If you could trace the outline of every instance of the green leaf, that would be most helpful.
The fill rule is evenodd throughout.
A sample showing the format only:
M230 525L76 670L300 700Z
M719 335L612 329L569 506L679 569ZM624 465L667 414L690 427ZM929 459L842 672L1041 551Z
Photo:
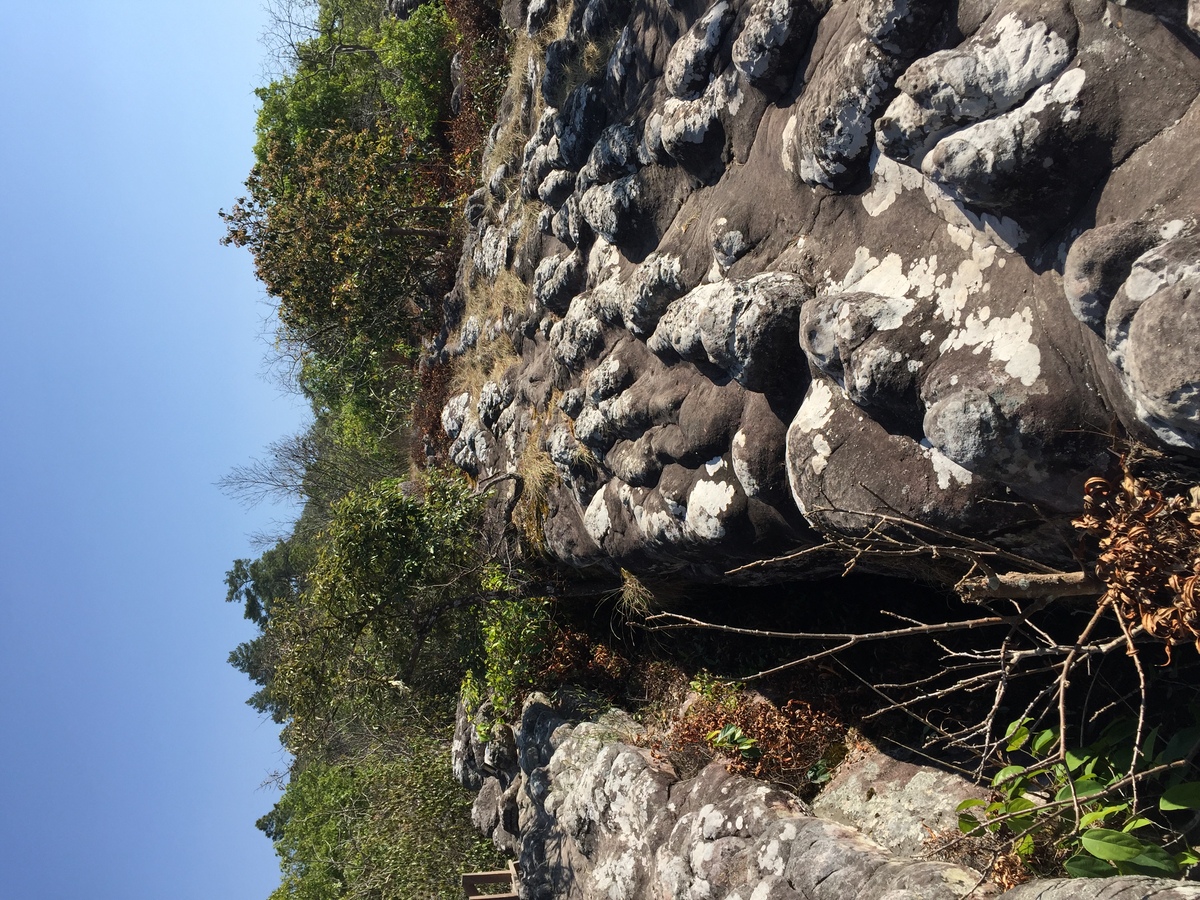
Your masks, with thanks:
M1070 876L1079 878L1083 877L1092 878L1107 877L1119 874L1112 864L1088 855L1078 854L1068 859L1064 864L1064 868Z
M1122 826L1121 831L1125 833L1131 833L1135 830L1155 824L1150 820L1143 817L1135 817Z
M1083 777L1073 782L1074 796L1080 799L1093 795L1103 790L1105 785L1093 778ZM1062 787L1055 796L1056 801L1067 801L1072 799L1072 783Z
M1069 771L1074 772L1087 763L1089 757L1079 750L1067 750L1065 754L1066 763Z
M1036 756L1043 756L1049 748L1053 746L1057 739L1057 732L1053 729L1045 729L1034 736L1029 749Z
M1161 810L1200 809L1200 782L1185 782L1169 788L1162 794L1159 804Z
M1009 765L1000 770L992 780L992 786L997 787L1010 779L1017 774L1023 772L1025 767L1017 765Z
M1035 844L1032 835L1026 835L1015 844L1013 849L1016 854L1023 858L1027 858L1032 855L1035 849Z
M975 816L961 812L958 817L958 828L964 834L970 834L982 826Z
M1181 730L1173 735L1156 761L1157 764L1167 764L1185 759L1200 742L1200 726L1193 726Z
M1190 848L1177 854L1174 858L1177 865L1182 868L1194 865L1200 863L1200 857L1195 848Z
M1030 734L1029 729L1022 725L1010 734L1006 749L1010 752L1018 750L1028 741Z
M988 805L986 801L980 798L968 798L957 805L955 812L962 812L971 808Z
M1119 805L1107 806L1099 810L1088 813L1081 817L1080 822L1080 827L1086 828L1105 818L1109 817L1128 810L1128 803Z
M1177 877L1179 873L1179 868L1172 856L1162 848L1154 845L1143 844L1143 852L1133 859L1117 862L1117 867L1121 874L1136 874L1161 877Z
M1007 821L1007 825L1015 834L1029 829L1035 823L1036 814L1015 816ZM1035 809L1037 804L1025 797L1016 797L1007 804L1006 813L1018 813Z
M1028 718L1012 721L1007 727L1004 735L1005 739L1011 739L1019 731L1023 729L1028 732L1027 726L1033 721Z
M1083 833L1080 837L1081 844L1086 851L1101 859L1112 860L1131 860L1141 855L1145 849L1145 845L1135 837L1120 832L1102 828L1094 828Z

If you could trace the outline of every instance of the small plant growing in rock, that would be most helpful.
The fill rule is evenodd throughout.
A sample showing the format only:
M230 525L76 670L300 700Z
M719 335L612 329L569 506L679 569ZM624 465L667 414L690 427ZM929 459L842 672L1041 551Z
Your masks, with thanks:
M740 754L741 758L745 760L755 760L761 757L762 751L756 739L747 735L736 725L729 723L720 728L708 732L706 739L718 751Z

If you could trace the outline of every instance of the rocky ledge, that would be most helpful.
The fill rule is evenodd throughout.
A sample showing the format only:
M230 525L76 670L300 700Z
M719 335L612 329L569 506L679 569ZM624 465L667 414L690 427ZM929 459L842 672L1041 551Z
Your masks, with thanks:
M1008 900L1195 900L1200 897L1199 884L1138 877L1035 881L1002 893L969 867L920 857L922 832L933 833L952 821L954 804L977 790L956 776L893 761L875 752L847 762L816 802L820 817L788 791L730 774L716 761L692 778L681 781L669 765L628 742L638 726L620 713L609 713L598 722L576 721L540 694L527 699L519 725L503 738L481 744L470 719L461 710L453 750L455 776L478 793L473 812L474 823L503 851L518 859L524 875L520 893L525 900L930 900L1001 896Z
M829 533L860 534L888 519L974 536L1055 565L1070 560L1069 519L1080 509L1083 480L1112 466L1114 441L1135 441L1185 456L1200 450L1200 55L1200 6L1193 0L695 0L508 0L504 13L526 48L489 145L484 185L468 203L471 238L438 352L448 358L500 340L516 349L507 371L451 399L442 418L454 461L480 478L518 472L532 453L554 464L542 527L549 551L567 563L718 578L739 564L818 543ZM819 556L772 578L824 572Z

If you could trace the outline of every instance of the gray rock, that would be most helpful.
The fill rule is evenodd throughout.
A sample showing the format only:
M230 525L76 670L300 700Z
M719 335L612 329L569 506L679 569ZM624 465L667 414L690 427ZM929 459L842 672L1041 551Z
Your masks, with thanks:
M1138 257L1107 312L1105 333L1109 359L1121 375L1127 395L1133 401L1137 417L1166 445L1200 450L1200 356L1194 343L1179 338L1193 333L1200 324L1200 235L1187 232Z
M773 377L794 381L800 374L795 367L782 362L790 356L797 361L795 354L789 352L794 346L801 306L809 294L801 279L786 273L764 273L743 281L723 281L700 286L669 305L646 344L654 353L671 349L685 359L704 359L720 367L750 390L763 390Z
M1067 4L1000 3L983 28L957 48L936 52L915 61L897 82L902 93L893 101L877 125L879 145L890 157L918 167L927 152L942 136L959 127L1006 112L1063 71L1073 58L1078 28Z
M630 175L607 184L598 184L588 189L579 201L579 213L593 231L607 241L619 246L624 243L629 229L634 225L638 214L639 187L636 175Z
M673 97L683 100L694 100L704 93L712 74L712 70L725 30L734 18L734 10L728 0L718 0L690 29L675 42L668 57L663 73L664 85Z
M898 760L876 750L854 751L839 765L832 780L824 787L813 804L813 812L820 817L851 826L893 853L903 856L919 856L924 852L931 836L957 832L956 806L969 798L989 799L987 791L959 776L932 768Z
M571 195L574 189L576 174L568 170L554 169L549 172L538 188L538 198L544 203L556 209Z
M864 532L888 514L971 536L1003 534L1006 547L1053 565L1074 565L1052 531L1069 529L1086 479L1109 466L1111 428L1160 448L1200 451L1200 380L1193 306L1200 199L1200 61L1180 3L1018 0L956 4L933 0L785 0L634 6L617 22L596 2L577 6L555 60L533 60L504 106L527 141L519 159L522 197L562 204L536 217L513 196L478 219L466 249L477 291L504 268L534 285L530 308L509 313L502 326L520 348L522 364L510 373L513 402L496 413L493 398L474 398L471 416L452 415L454 452L473 471L510 471L531 430L541 429L558 470L545 525L549 551L567 561L710 580L751 561L818 542L822 531ZM578 70L570 53L618 38L607 64L536 118L529 93L548 71ZM496 325L461 318L462 286L437 354L452 357ZM760 575L764 579L823 575L820 562Z
M812 30L823 11L808 0L753 0L744 24L733 45L732 62L753 86L773 97L781 93L791 86L803 49L810 39Z
M585 165L578 174L577 190L584 191L596 184L605 184L627 175L633 174L637 169L637 138L629 127L623 124L609 127L602 132Z
M536 307L560 312L566 310L571 300L582 284L585 264L582 254L577 249L565 257L550 257L540 263L534 277L532 301Z
M888 56L867 38L860 38L846 48L839 64L820 69L816 78L802 96L801 101L785 131L783 152L786 168L807 184L837 189L851 183L862 174L869 153L873 119L895 75L896 66Z

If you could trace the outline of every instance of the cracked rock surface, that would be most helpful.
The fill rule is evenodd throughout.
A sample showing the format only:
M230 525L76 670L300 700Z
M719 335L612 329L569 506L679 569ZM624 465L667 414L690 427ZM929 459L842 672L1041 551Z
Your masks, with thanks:
M549 3L530 4L517 19L542 41L507 98L469 214L471 233L439 353L450 357L494 338L510 341L517 355L492 387L451 399L443 418L454 461L480 478L516 472L529 453L544 454L555 468L543 525L548 550L565 562L712 579L748 562L817 544L830 530L860 535L888 516L987 540L1050 564L1069 565L1070 519L1080 508L1082 483L1110 466L1113 434L1176 453L1200 452L1200 26L1191 4L1081 0L579 0L560 18ZM501 285L517 299L489 320L467 313L465 297L498 294ZM825 574L817 561L761 578Z
M692 778L680 781L669 765L627 742L638 725L617 711L596 722L581 721L536 692L525 702L520 723L505 740L480 744L470 719L461 709L453 750L456 778L478 793L472 819L503 851L518 859L523 873L520 895L525 900L949 900L1002 896L1008 900L1149 900L1196 900L1200 885L1139 877L1034 881L1002 894L970 868L919 857L921 833L953 816L953 805L970 794L971 786L933 770L892 762L878 753L852 763L833 786L844 796L818 802L819 816L789 792L729 773L716 761ZM833 813L844 821L862 821L875 811L846 797L863 786L865 778L888 794L887 813L901 821L877 826L878 842L855 828L821 817ZM925 825L918 815L932 811Z

